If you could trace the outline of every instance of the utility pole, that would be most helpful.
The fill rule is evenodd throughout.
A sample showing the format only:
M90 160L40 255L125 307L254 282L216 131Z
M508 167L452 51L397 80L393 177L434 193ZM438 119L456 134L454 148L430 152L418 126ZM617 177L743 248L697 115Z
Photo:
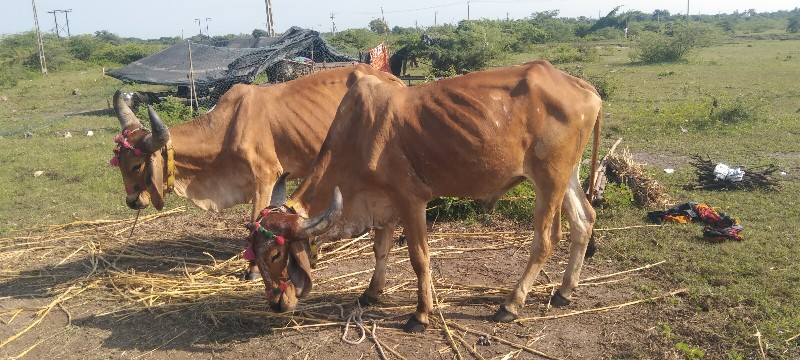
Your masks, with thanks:
M690 0L687 0L687 15L686 20L687 18L687 23L689 22L690 18L689 19L690 9Z
M65 10L60 10L65 14L66 22L67 36L70 37L71 37L70 29L69 24L68 14L73 11L71 10L73 9L67 9Z
M268 36L271 37L275 37L274 24L273 17L272 13L271 0L265 0L266 4L267 21L268 25Z
M56 10L52 11L48 11L47 13L52 13L54 17L55 27L56 36L60 38L59 28L56 15L58 11Z
M509 21L510 20L509 16L509 12L507 12L506 15L506 21Z
M434 14L434 27L438 26L437 25L437 19L438 11L435 11Z
M201 19L197 18L196 17L195 21L198 25L199 33L200 40L202 40L202 34Z
M330 15L331 23L331 31L334 36L336 35L336 29L334 20L335 16L335 13L333 12L332 11Z
M470 1L467 1L467 20L470 20Z
M206 36L210 38L209 28L208 23L211 19L212 18L205 18L206 28Z
M38 17L35 2L35 0L32 0L33 13L34 17L35 24L37 37L38 49L40 65L42 74L47 74L47 71L42 39L42 38L38 21Z

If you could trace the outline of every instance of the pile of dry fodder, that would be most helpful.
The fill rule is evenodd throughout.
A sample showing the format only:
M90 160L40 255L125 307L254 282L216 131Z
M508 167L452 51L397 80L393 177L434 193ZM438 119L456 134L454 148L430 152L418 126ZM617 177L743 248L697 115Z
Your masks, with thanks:
M607 158L609 177L627 185L632 191L635 203L640 206L651 208L665 208L674 202L667 192L665 187L649 175L644 169L642 165L635 162L627 147L618 153L610 154Z
M365 236L326 243L321 248L321 256L313 275L315 282L313 291L294 312L280 314L268 309L263 282L240 281L240 275L247 263L241 259L246 231L237 220L225 219L202 222L180 208L140 218L133 238L127 237L135 219L87 221L31 229L24 234L0 239L0 260L12 265L0 271L0 284L24 283L32 277L62 277L41 286L40 290L53 300L43 306L2 309L0 318L8 326L14 326L15 335L0 341L0 348L24 336L55 311L70 313L87 305L104 307L93 315L122 321L133 316L152 316L154 320L172 314L188 317L195 316L215 325L234 322L277 332L332 328L348 341L368 339L397 358L405 358L394 348L404 335L396 325L416 307L416 278L411 270L406 246L398 246L391 250L389 272L393 276L380 304L363 311L352 302L367 287L374 262L371 241ZM520 343L507 333L481 331L444 316L441 309L455 306L465 309L501 303L510 290L511 283L500 286L479 284L471 280L434 272L435 309L432 315L432 327L441 330L440 334L428 332L425 336L442 336L438 341L446 342L459 359L463 350L481 359L480 351L465 336L483 336L507 347L510 352L525 352L548 358L555 358L533 348L535 341ZM499 251L513 251L530 246L532 231L480 231L458 228L451 232L438 231L429 235L430 253L434 261L471 257L483 259L496 257ZM611 310L676 295L683 289L653 297L612 305L550 315L518 319L520 323ZM602 286L628 280L629 275L660 265L664 261L628 270L584 278L581 286ZM531 291L550 296L560 283L549 282L534 286ZM645 225L595 231L625 230ZM28 257L26 261L7 261Z
M717 189L740 190L763 190L776 191L780 189L780 182L772 176L781 169L777 165L771 164L758 167L746 167L744 175L740 181L728 181L716 179L715 170L717 163L713 162L708 156L703 157L698 154L692 154L690 163L695 169L697 177L695 184L686 185L685 188L689 190L700 189Z

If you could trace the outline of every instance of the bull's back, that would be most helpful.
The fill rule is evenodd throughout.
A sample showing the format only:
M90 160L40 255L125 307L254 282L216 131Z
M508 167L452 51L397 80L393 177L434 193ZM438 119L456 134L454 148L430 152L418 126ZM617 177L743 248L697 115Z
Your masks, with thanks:
M565 161L558 156L571 156L582 151L596 118L599 101L590 88L583 87L579 80L563 73L546 63L534 63L521 66L474 73L413 88L392 90L385 87L392 95L384 94L392 103L385 113L391 114L395 129L394 147L403 149L402 154L416 177L429 188L432 196L466 196L480 198L490 198L525 176L531 162Z

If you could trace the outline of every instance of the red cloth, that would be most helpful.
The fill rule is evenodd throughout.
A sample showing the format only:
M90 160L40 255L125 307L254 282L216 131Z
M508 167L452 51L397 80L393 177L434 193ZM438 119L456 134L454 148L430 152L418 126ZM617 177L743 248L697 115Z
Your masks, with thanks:
M382 43L374 48L370 50L370 64L377 69L386 72L391 73L388 50L384 43Z

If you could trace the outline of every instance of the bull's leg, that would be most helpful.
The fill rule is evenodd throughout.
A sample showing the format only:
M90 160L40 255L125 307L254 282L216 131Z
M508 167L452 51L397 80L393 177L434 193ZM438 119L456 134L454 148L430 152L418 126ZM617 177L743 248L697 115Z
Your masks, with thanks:
M561 286L551 300L551 304L555 306L563 306L569 304L569 299L578 283L584 257L592 232L596 216L593 208L583 193L578 177L577 169L570 181L563 203L570 226L570 256L566 271Z
M433 306L433 302L431 290L430 261L429 246L427 240L427 233L425 217L425 202L422 202L408 206L401 215L408 248L411 265L417 277L418 283L418 303L416 312L412 315L404 326L404 331L411 333L416 333L423 332L429 323L428 316Z
M565 184L561 186L550 178L541 177L535 184L537 197L534 212L534 237L531 247L529 260L521 278L515 287L495 314L492 319L497 322L510 322L517 318L519 311L524 304L525 299L535 278L540 273L544 263L551 253L556 241L552 235L554 224L561 224L554 219L558 215L559 204L563 197Z
M368 288L365 291L359 298L358 301L362 306L371 305L377 303L385 287L386 279L386 271L389 253L392 247L393 241L393 234L394 226L390 226L375 230L373 247L376 263L375 269Z

